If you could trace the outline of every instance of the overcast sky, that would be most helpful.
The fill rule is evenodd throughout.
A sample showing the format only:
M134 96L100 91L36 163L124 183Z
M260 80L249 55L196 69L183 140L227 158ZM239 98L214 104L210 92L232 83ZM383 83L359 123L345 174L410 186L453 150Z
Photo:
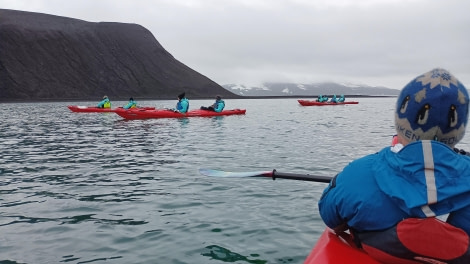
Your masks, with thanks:
M470 89L470 1L464 0L162 0L0 0L0 8L44 13L80 19L92 22L119 22L140 24L151 31L160 44L178 60L221 85L234 83L251 85L266 82L285 82L308 83L328 81L362 84L400 89L416 76L437 67L445 68L455 75L466 87Z

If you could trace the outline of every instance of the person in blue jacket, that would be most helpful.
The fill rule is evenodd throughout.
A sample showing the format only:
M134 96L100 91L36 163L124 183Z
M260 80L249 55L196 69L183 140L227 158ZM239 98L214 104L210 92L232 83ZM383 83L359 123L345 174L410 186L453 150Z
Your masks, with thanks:
M173 110L176 112L182 113L186 113L188 111L189 105L189 100L185 97L185 93L184 92L178 95L178 101L175 109Z
M216 97L216 101L211 106L207 107L201 106L200 110L206 110L218 112L222 112L225 106L225 102L222 99L220 95L217 95Z
M124 109L135 108L137 107L137 102L135 101L134 100L132 96L129 100L129 102L124 106L123 107Z
M104 95L102 101L99 102L97 106L99 108L111 108L111 103L109 99L106 95Z
M386 147L378 152L353 161L334 177L324 191L318 204L320 214L326 225L338 233L349 230L355 238L356 244L381 263L450 263L457 264L470 263L470 157L454 147L463 138L468 120L469 96L466 88L454 76L444 69L437 68L415 78L403 88L396 102L395 123L398 144Z
M319 95L317 99L318 102L327 102L328 101L328 97L327 96Z
M331 97L330 102L335 103L337 103L337 98L335 93L332 98Z
M338 97L337 103L338 102L344 102L345 101L345 97L342 93L339 99Z

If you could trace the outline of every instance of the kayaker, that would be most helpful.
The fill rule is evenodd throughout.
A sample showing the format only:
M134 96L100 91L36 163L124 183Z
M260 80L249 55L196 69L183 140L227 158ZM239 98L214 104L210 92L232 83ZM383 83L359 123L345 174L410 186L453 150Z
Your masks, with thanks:
M336 94L334 94L330 101L330 102L335 103L337 103L337 99Z
M184 92L178 95L178 101L175 109L172 109L176 112L182 113L186 113L188 111L189 105L189 100L185 97L185 93Z
M344 102L345 100L345 96L342 94L340 97L340 99L339 97L337 101L340 102Z
M99 108L111 108L111 103L108 97L106 96L108 95L104 95L102 101L99 102L97 106Z
M129 102L124 106L123 107L124 109L135 108L137 107L137 102L135 101L134 100L132 96L129 100Z
M324 102L328 101L328 97L327 96L319 95L317 101L320 102Z
M225 106L225 102L222 99L220 95L217 95L216 97L216 101L211 106L207 107L201 106L200 110L207 110L217 112L222 112Z
M396 103L395 124L398 142L392 147L388 146L377 153L366 156L350 163L330 183L324 191L319 203L319 212L326 225L339 233L347 229L354 235L357 244L380 263L450 263L457 264L470 263L470 157L456 151L455 145L463 138L468 120L469 96L466 88L454 76L444 69L434 69L415 78L403 88Z

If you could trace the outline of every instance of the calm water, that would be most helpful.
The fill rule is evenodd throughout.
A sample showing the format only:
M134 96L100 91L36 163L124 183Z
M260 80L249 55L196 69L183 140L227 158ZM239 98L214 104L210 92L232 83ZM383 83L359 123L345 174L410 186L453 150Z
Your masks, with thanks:
M360 99L358 105L326 107L302 107L293 99L253 100L227 100L227 108L247 108L247 115L210 118L138 120L127 121L113 113L72 113L66 108L67 104L91 105L96 102L2 104L0 131L0 263L258 263L302 263L325 227L317 211L317 202L326 184L288 180L215 178L202 176L197 172L200 167L232 171L251 171L276 169L282 172L306 173L333 176L353 159L379 150L390 142L393 134L393 113L395 98ZM175 101L147 101L138 103L143 106L173 107ZM213 100L191 100L190 109L210 104ZM115 107L126 102L114 102ZM468 146L466 137L462 148Z

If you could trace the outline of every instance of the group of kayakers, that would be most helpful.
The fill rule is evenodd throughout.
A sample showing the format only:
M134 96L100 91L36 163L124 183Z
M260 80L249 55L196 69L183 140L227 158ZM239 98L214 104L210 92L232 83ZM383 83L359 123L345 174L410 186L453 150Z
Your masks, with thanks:
M104 95L102 100L98 103L97 107L100 108L111 108L111 103L107 95ZM124 109L136 108L137 106L137 102L131 97L126 105L123 106Z
M337 103L344 102L345 100L345 96L342 94L338 99L335 93L332 98L329 101L329 97L320 94L317 99L316 101L319 102L326 102Z
M168 110L181 113L186 113L189 109L189 101L186 97L184 92L177 96L178 101L175 108L168 109ZM200 109L205 110L217 112L221 112L225 107L225 103L222 99L220 95L217 95L213 104L207 107L201 106ZM111 103L107 95L105 95L102 100L98 103L97 108L111 108ZM137 108L137 102L131 97L128 103L123 107L124 109Z

